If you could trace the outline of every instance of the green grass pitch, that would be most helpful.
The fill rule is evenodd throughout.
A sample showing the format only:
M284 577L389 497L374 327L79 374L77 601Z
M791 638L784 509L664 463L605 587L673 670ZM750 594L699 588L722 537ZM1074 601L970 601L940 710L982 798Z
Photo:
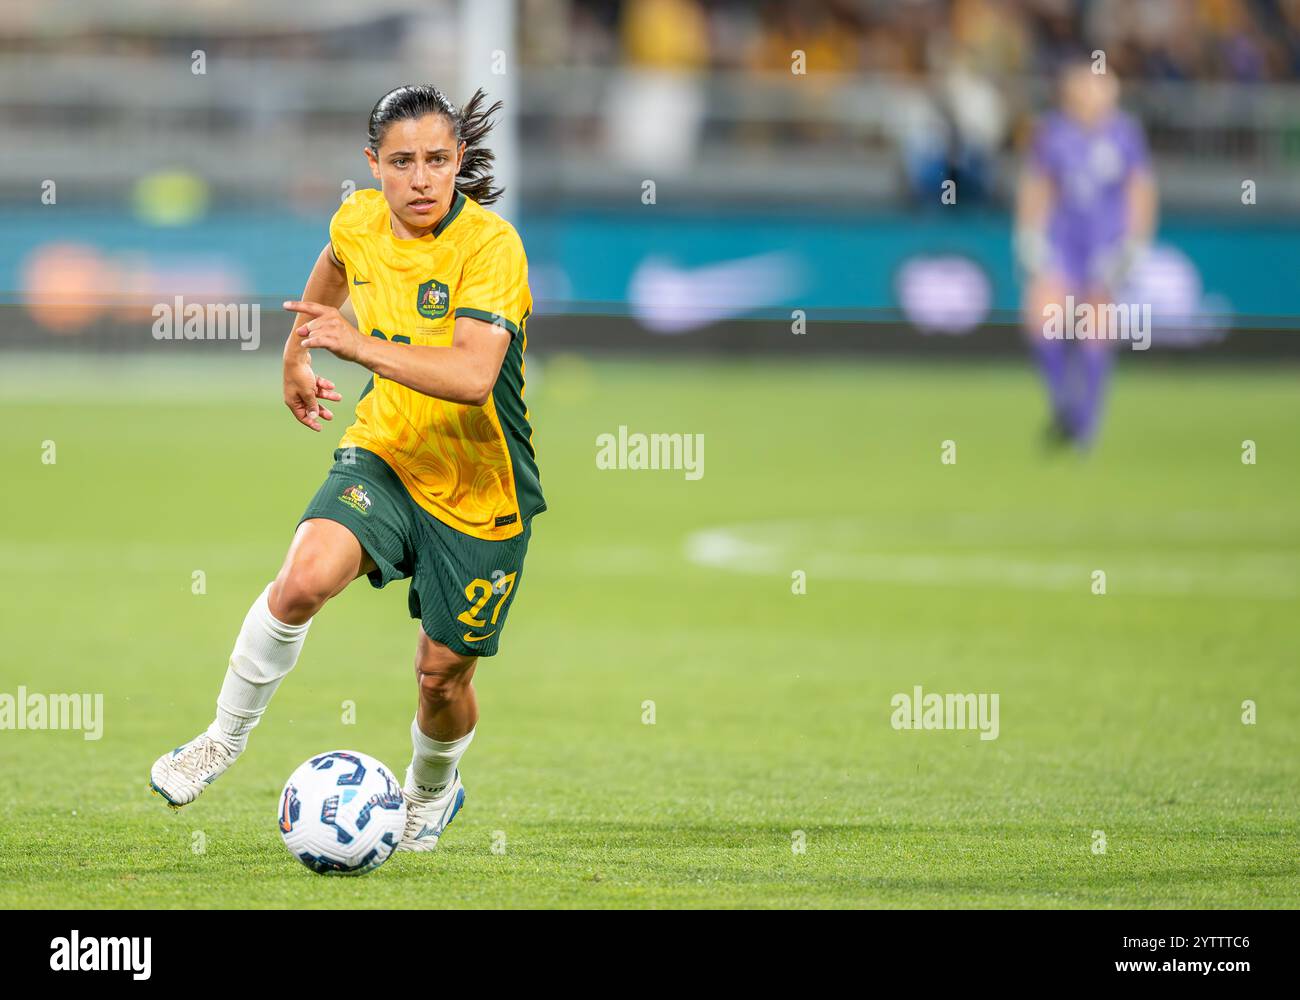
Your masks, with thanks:
M320 437L293 424L279 400L278 370L254 359L182 358L161 369L56 356L7 360L0 374L5 503L0 529L1 692L102 692L103 739L72 732L1 731L0 905L7 907L1294 907L1300 904L1300 701L1295 644L1300 578L1300 383L1294 370L1173 368L1125 357L1100 445L1088 458L1042 452L1040 388L1026 366L841 363L600 361L560 356L541 360L529 393L549 511L540 517L499 657L479 665L482 723L463 768L469 801L432 856L399 855L365 879L318 878L286 853L274 823L282 781L311 753L357 747L402 770L408 760L416 625L406 615L406 584L353 587L324 611L244 758L195 804L174 815L146 788L150 762L207 725L231 644L248 605L277 569L298 515L322 479L351 407ZM1000 736L987 742L970 731L898 731L890 725L892 695L923 690L999 694ZM703 433L706 474L597 469L596 435L628 431ZM333 360L322 367L354 398L364 379ZM956 442L956 464L940 462L943 441ZM1256 442L1257 464L1241 462L1244 440ZM1106 594L1093 594L1093 571L1106 572ZM806 594L791 593L794 572L806 573ZM205 573L206 593L192 594L193 572Z

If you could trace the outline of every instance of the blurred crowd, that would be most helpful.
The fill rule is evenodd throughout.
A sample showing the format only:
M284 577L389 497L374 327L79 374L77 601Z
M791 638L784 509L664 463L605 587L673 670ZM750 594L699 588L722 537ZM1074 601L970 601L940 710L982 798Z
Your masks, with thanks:
M661 69L789 70L793 48L804 50L810 72L929 74L958 62L978 73L994 77L1051 72L1066 54L1103 49L1110 67L1123 76L1152 79L1262 81L1300 78L1300 0L797 0L524 0L526 60L541 65L630 65Z
M625 176L671 178L697 197L764 198L796 181L811 197L854 197L892 203L901 193L927 205L943 181L958 181L964 206L1008 198L1015 158L1054 96L1053 76L1070 59L1104 53L1106 71L1121 80L1125 108L1144 124L1158 159L1178 159L1189 202L1213 197L1220 180L1192 175L1192 168L1235 176L1275 176L1298 208L1300 193L1289 183L1300 157L1300 0L514 0L517 45L502 65L525 70L508 100L529 150L527 182L547 191L621 197ZM312 192L346 168L326 160L353 142L359 113L379 93L401 79L429 79L468 93L467 73L496 94L498 69L464 62L459 44L475 18L495 17L481 0L313 0L311 17L302 17L301 0L203 0L174 6L153 21L150 0L65 0L58 18L29 3L0 24L0 127L51 143L50 152L24 142L29 160L55 154L63 128L94 145L82 184L129 186L138 180L131 162L118 154L167 131L171 143L225 196L283 185ZM314 141L316 170L285 180L268 167L257 185L247 185L244 169L222 172L227 150L256 142L263 149ZM0 159L0 192L27 181L12 157ZM191 73L196 50L212 65L209 78Z
M1159 98L1155 89L1166 83L1286 84L1300 78L1300 0L715 0L523 0L525 61L538 67L619 67L632 71L605 95L612 157L661 170L684 169L711 138L756 149L777 145L778 137L793 135L809 149L828 128L851 140L850 154L882 143L896 153L899 181L912 198L928 202L943 179L958 179L968 204L1007 195L1003 154L1024 144L1035 118L1052 98L1056 73L1071 59L1088 58L1098 73L1096 53L1104 53L1104 70L1129 84L1149 120L1163 149L1183 156L1193 147L1226 149L1231 114L1190 123L1204 134L1193 140L1169 109L1186 104L1187 94ZM742 108L745 126L729 130L719 124L719 107ZM831 90L829 81L884 81L874 91ZM815 84L775 94L769 87L791 79L792 70ZM703 92L720 81L730 77L728 100ZM771 98L767 113L749 113ZM1256 103L1239 93L1237 105Z
M1065 56L1102 49L1111 69L1130 79L1262 82L1300 79L1300 0L517 0L522 61L537 67L624 67L677 70L788 71L795 48L805 53L809 72L933 76L958 63L991 78L1050 74ZM92 0L68 0L65 20L38 16L41 5L20 5L0 25L0 53L41 51L147 57L164 53L184 53L200 43L217 56L347 59L410 51L442 50L448 41L447 24L454 23L465 0L387 0L374 6L342 0L317 0L335 9L333 17L299 18L296 0L203 0L199 8L230 15L223 26L197 25L180 4L174 18L149 27L145 15L127 16L146 0L119 0L124 9L115 20Z

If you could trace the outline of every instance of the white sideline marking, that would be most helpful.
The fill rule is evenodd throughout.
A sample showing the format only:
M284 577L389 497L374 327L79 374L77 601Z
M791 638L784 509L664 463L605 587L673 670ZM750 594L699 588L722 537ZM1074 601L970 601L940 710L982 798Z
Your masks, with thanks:
M1061 533L1070 543L1067 558L1037 558L1023 549L1027 544L1060 547L1061 537L1043 538L1043 523L1021 522L1014 516L962 515L939 519L923 516L895 520L894 525L869 521L777 521L730 525L694 532L686 539L685 558L699 566L738 573L787 575L798 568L813 577L870 582L953 587L988 586L1021 589L1088 592L1092 570L1106 570L1109 594L1183 595L1208 594L1290 600L1300 595L1300 575L1294 541L1279 540L1278 534L1295 536L1292 521L1280 533L1276 523L1266 551L1261 551L1270 524L1260 519L1171 514L1166 520L1146 522L1138 532L1129 520L1118 533L1096 524L1065 526ZM1235 544L1237 551L1194 552L1184 546L1173 552L1169 543L1208 539ZM1260 549L1241 551L1245 541L1259 542ZM921 551L938 545L954 550L946 552ZM989 547L1003 541L1013 543L1002 549ZM1132 545L1138 538L1154 544ZM1088 547L1096 550L1096 558L1087 556ZM1124 551L1114 552L1117 540Z

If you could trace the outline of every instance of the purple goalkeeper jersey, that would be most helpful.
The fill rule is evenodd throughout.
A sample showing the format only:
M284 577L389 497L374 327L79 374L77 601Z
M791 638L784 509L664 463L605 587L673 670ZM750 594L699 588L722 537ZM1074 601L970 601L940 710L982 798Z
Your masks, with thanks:
M1091 130L1059 111L1047 114L1038 126L1031 148L1031 163L1054 183L1055 196L1046 234L1056 262L1066 279L1083 286L1095 278L1094 270L1098 257L1123 239L1128 225L1127 183L1134 172L1148 167L1148 152L1142 128L1131 116L1118 111Z

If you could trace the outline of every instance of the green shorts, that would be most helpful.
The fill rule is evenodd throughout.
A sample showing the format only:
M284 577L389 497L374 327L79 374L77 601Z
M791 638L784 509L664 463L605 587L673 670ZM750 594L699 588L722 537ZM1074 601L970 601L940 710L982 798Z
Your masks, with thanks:
M334 452L335 463L299 521L323 517L348 527L377 566L368 576L371 585L377 589L396 579L412 578L408 600L411 617L419 619L425 634L462 655L489 656L496 654L509 609L518 588L531 532L531 518L525 521L524 530L514 538L498 541L478 539L451 528L420 507L388 464L374 453L358 448L349 448L350 462L345 462L343 448Z

